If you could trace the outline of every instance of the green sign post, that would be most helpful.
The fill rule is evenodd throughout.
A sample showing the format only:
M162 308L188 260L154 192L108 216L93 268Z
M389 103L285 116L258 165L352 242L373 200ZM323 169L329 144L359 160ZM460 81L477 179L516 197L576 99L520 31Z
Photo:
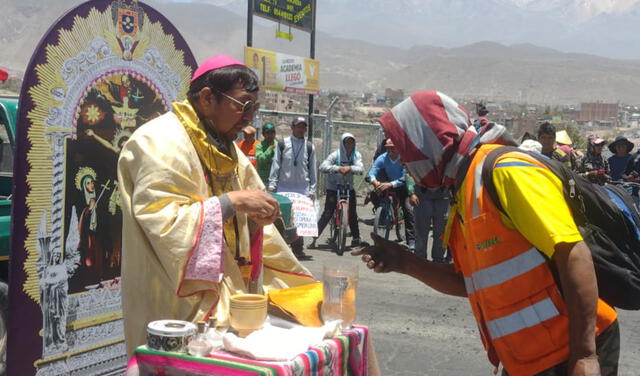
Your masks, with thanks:
M262 17L306 31L311 32L313 28L313 15L314 9L313 4L313 0L253 0L253 14Z

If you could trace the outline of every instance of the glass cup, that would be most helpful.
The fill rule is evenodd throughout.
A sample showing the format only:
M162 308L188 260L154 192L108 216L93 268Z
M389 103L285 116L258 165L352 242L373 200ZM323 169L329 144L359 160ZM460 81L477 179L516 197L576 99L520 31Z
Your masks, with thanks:
M323 265L323 301L321 309L322 318L324 322L335 320L342 320L341 327L343 329L351 328L356 316L356 291L358 279L358 270L357 264L352 266L344 265Z

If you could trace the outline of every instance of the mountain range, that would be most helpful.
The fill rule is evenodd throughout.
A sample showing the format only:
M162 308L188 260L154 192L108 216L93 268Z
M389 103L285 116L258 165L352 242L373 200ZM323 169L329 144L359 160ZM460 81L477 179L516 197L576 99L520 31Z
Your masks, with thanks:
M495 41L506 45L528 43L568 52L577 52L593 54L615 58L640 59L640 0L392 0L318 0L318 29L338 37L362 40L387 45L406 47L425 44L446 47L462 46L482 41ZM232 0L196 0L217 3L241 15L246 15L246 1Z
M423 89L437 89L457 98L506 100L545 104L573 104L585 101L640 103L640 60L620 60L581 53L570 53L518 41L508 29L503 30L501 42L479 42L470 38L468 44L449 48L439 47L426 43L391 43L371 36L383 30L416 39L415 31L426 25L415 21L420 15L408 9L429 2L429 8L420 10L424 17L436 17L431 13L458 10L455 17L447 17L451 32L465 24L464 19L473 15L481 15L489 11L488 4L504 4L503 10L518 9L524 14L527 7L544 11L568 2L579 4L596 2L585 0L397 0L393 1L373 0L320 0L318 7L318 26L316 55L321 67L321 88L331 90L380 91L386 88L404 89L407 93ZM219 6L200 2L177 2L153 0L148 2L171 20L187 41L199 62L214 53L227 53L241 58L246 40L246 18L238 4L247 2L219 0ZM76 0L55 0L56 6L37 0L3 0L9 4L4 11L5 20L0 25L0 64L19 74L25 67L41 36L63 11L80 3ZM275 38L276 23L255 17L253 46L301 56L309 55L309 34L293 29L294 41ZM610 0L597 2L607 12L583 13L586 21L579 21L576 26L606 17L630 16L637 12L640 0ZM360 6L358 22L362 24L357 35L356 21L348 16ZM336 24L335 32L329 33L326 24ZM640 42L627 48L638 50ZM514 29L519 21L513 19ZM336 10L340 5L345 13ZM395 6L394 14L387 13ZM424 42L434 39L423 37Z

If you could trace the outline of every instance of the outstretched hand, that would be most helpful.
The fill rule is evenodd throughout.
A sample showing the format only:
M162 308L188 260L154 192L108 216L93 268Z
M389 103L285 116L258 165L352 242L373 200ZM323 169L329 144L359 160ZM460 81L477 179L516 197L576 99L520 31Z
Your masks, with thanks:
M373 245L368 246L354 250L350 254L354 256L361 256L361 258L368 268L373 270L377 273L400 272L402 273L405 265L406 255L410 254L407 248L396 243L385 239L371 232L372 241L374 241Z

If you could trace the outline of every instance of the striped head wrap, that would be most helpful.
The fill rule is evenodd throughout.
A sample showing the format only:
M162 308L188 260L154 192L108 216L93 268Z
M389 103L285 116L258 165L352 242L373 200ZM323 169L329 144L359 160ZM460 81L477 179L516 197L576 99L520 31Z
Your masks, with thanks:
M446 95L436 91L423 91L413 94L386 113L379 120L387 136L392 139L409 172L419 185L429 188L437 188L454 184L458 169L464 158L478 145L494 143L509 145L517 145L503 126L488 122L485 118L481 123L478 130L472 125L466 110L452 99Z

